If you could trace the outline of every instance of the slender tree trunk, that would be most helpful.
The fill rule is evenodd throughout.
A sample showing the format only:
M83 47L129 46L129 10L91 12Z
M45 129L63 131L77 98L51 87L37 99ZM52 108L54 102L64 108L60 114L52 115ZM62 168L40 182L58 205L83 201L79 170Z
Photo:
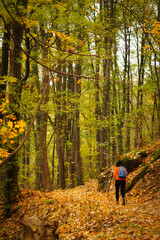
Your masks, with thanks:
M58 178L59 186L60 188L64 189L66 184L65 181L65 138L64 125L65 125L64 121L64 117L63 113L64 109L63 92L62 93L63 89L62 77L61 75L57 75L56 84L56 103L57 107L56 112L56 148L58 159L58 163L59 165L58 170L59 174ZM57 48L60 49L61 49L61 45L60 38L58 37L56 38ZM61 71L61 66L59 66L58 71Z
M54 137L53 147L52 160L52 184L54 184L55 174L55 139Z
M40 164L40 113L39 111L36 117L35 123L33 126L34 134L35 152L35 163L36 167L35 172L35 181L36 189L38 190L42 189L42 174ZM39 95L40 93L40 84L39 77L38 66L36 62L33 62L31 70L31 75L34 76L35 82L33 83L36 88L38 92ZM35 59L37 60L38 56L38 47L36 42L33 48L33 51Z
M127 53L128 58L127 73L127 87L126 102L127 106L126 107L127 118L126 133L126 150L129 151L131 147L130 139L131 135L130 130L130 91L131 87L130 74L130 31L128 28L128 42L127 40L128 44L127 48L128 52L127 50L128 55Z
M73 137L74 151L75 161L76 173L76 177L77 185L79 185L83 184L83 176L82 165L82 161L80 153L80 134L79 117L79 105L78 103L75 110L74 121ZM79 78L76 78L75 87L75 95L77 95L79 99L79 96L81 93L81 85L79 83ZM76 73L77 75L81 75L81 62L79 59L76 65Z
M41 110L40 113L40 160L41 168L43 179L43 188L46 190L51 191L52 189L52 183L50 175L47 157L47 141L46 143L47 137L47 129L48 111L46 110ZM48 81L49 77L49 72L47 68L43 67L42 70L42 87L41 92L42 92L45 86ZM42 48L42 59L48 60L48 54L47 49ZM48 103L49 97L49 88L46 92L43 102L44 106ZM42 40L45 44L47 40L47 38L46 34L44 30L41 30L42 38Z
M144 34L142 34L142 38L141 51L140 62L139 69L138 74L139 72L138 79L138 85L137 100L137 104L138 120L136 130L137 131L136 135L137 137L136 142L136 146L138 145L139 147L142 143L142 120L143 122L142 115L143 117L142 111L143 95L142 89L141 88L143 84L144 78L144 66L145 62L144 51L144 47L145 41Z
M68 135L67 133L69 144L67 147L66 152L66 158L68 159L69 163L69 173L70 183L70 187L74 187L75 185L75 162L74 145L73 137L74 119L73 114L72 112L68 114L67 127ZM68 79L68 88L69 100L70 98L72 99L74 95L74 81L75 83L73 76L70 75ZM69 61L69 74L73 74L73 65L71 61ZM71 111L73 111L74 107L72 101L68 103L70 106Z
M95 81L96 85L95 102L95 110L96 124L97 122L96 129L96 138L97 150L98 154L97 156L97 160L98 172L100 169L100 132L99 125L101 112L99 100L99 70L100 72L99 67L99 63L100 62L96 61L96 66Z
M118 77L118 71L117 56L117 48L116 39L114 42L114 55L112 67L113 80L112 83L112 92L113 90L111 105L111 128L112 144L111 143L112 149L112 157L113 163L116 159L117 154L116 137L116 132L115 115L116 117L118 112L117 101L117 93L116 84L116 80Z

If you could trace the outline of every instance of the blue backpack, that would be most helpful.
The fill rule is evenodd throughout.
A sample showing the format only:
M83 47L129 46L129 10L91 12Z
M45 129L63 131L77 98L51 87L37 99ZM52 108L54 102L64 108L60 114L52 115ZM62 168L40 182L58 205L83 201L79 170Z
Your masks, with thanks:
M127 169L126 171L125 167L121 166L119 168L118 178L122 179L126 179L127 175Z

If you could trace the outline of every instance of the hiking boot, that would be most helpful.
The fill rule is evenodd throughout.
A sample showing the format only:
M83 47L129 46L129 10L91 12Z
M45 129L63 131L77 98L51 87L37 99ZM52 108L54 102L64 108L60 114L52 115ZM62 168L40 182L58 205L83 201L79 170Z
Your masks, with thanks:
M125 205L125 198L123 198L123 203L122 203L124 207Z

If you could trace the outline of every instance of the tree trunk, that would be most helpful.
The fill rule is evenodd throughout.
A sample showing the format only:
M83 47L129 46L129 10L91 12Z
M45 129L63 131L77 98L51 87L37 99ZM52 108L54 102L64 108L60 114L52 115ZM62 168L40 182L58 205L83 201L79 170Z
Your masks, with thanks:
M76 177L77 185L79 185L83 184L83 176L82 165L82 161L80 153L80 134L79 117L79 102L76 106L74 117L74 124L73 135L74 153L75 161L76 173ZM75 87L75 94L79 99L79 95L81 94L81 86L79 82L79 78L76 78ZM81 75L81 62L79 59L76 65L76 75Z
M136 127L136 131L135 148L138 144L138 146L141 146L142 142L142 120L143 122L142 115L143 117L142 111L143 93L141 88L143 84L144 78L144 68L145 60L144 51L144 47L145 41L144 34L142 34L142 39L141 52L139 68L138 74L139 72L138 79L138 89L139 87L137 94L137 111L138 113ZM138 52L138 49L137 50Z
M66 152L66 159L68 159L69 165L69 175L70 183L69 183L72 188L75 186L75 162L74 147L73 135L74 121L74 117L72 112L68 114L67 126L67 130L68 134L67 133L69 144L67 147ZM68 88L69 100L70 98L72 99L74 95L74 81L75 83L73 76L70 75L68 81ZM73 74L73 65L71 61L69 61L69 74ZM68 103L70 105L71 111L75 108L74 107L72 101Z
M4 34L3 33L2 48L2 56L0 72L0 76L7 76L8 74L8 69L9 63L8 65L9 55L9 46L10 38L9 25L5 25ZM0 96L3 97L3 95L5 92L6 88L6 84L0 84Z
M130 132L130 125L129 127L130 123L130 88L131 90L130 85L131 85L130 76L130 31L128 27L128 39L127 44L128 42L127 49L128 62L127 69L127 81L126 98L126 111L127 115L126 132L126 150L129 151L131 147L130 138L131 133Z
M20 48L22 40L23 32L22 28L18 25L13 25L13 37L14 41L13 46L13 55L11 55L12 58L10 66L10 72L13 77L17 78L17 82L11 85L10 83L10 85L9 100L10 108L14 111L14 115L15 113L17 119L15 120L20 120L20 115L15 106L20 104L19 103L21 95L21 86L20 82L21 78L21 65L20 61L21 55L21 50ZM8 219L11 215L11 208L12 200L16 197L18 190L18 175L19 169L17 159L17 155L14 155L6 164L5 184L4 189L4 206L3 204L4 210L4 217ZM17 142L14 147L16 148L18 145L18 140L17 138Z
M106 127L103 127L101 134L102 144L102 150L103 152L101 162L101 166L102 170L106 167L107 163L110 164L110 123L110 89L111 81L110 77L111 65L111 55L112 43L113 13L114 1L112 0L104 0L104 7L105 13L104 22L106 25L104 41L105 47L104 45L105 50L105 54L106 58L104 62L104 80L105 78L104 89L103 108L103 120Z
M100 69L100 65L99 60L96 60L95 73L95 85L96 89L95 98L95 110L96 126L96 142L98 155L97 153L97 167L99 173L100 170L100 132L99 125L101 113L101 110L99 100L99 79ZM99 42L96 35L95 38L95 42L96 50L96 54L99 55L98 42Z
M46 143L47 135L47 126L48 114L48 110L41 110L40 113L40 160L41 168L43 179L43 188L46 190L51 191L52 189L52 183L50 175L47 157L47 141ZM43 66L42 71L42 86L41 93L49 79L49 72L47 68ZM49 87L46 92L45 96L43 100L43 108L48 103L49 97ZM42 49L42 59L48 60L48 54L47 49L43 48ZM46 34L44 30L41 30L42 38L42 40L45 44L47 40L47 38Z
M42 189L42 184L43 186L42 179L42 173L40 167L40 112L38 112L38 113L35 120L35 124L33 125L34 135L35 153L35 163L36 167L35 172L35 181L36 189L38 190ZM33 62L31 70L31 76L34 76L35 81L33 84L36 88L38 92L39 95L40 93L40 84L39 77L38 66L36 62ZM37 43L35 43L33 49L34 56L37 61L38 56L37 51L38 53L38 48Z
M64 111L63 92L62 94L63 88L62 77L61 75L57 75L56 84L56 107L57 105L56 112L56 117L55 115L56 123L56 148L58 160L59 168L58 166L59 177L58 181L59 183L59 187L63 189L64 189L66 184L65 181L65 139L64 124L65 126L63 111ZM61 41L59 37L56 37L56 42L58 50L59 49L61 49ZM60 71L61 71L61 66L59 66L57 70Z
M7 76L8 74L9 50L9 44L10 40L9 27L8 25L5 25L5 28L3 36L2 45L2 58L0 68L0 76ZM10 201L11 203L10 195L10 191L8 188L8 183L9 179L7 179L7 175L8 177L10 176L9 169L7 170L6 168L5 172L6 171L5 173L3 167L0 171L0 183L3 190L4 180L6 178L4 189L4 198L6 198L3 206L4 208L4 214L5 218L10 217L11 214L10 209ZM6 84L0 84L0 104L1 102L1 98L5 98ZM4 119L2 118L4 117L1 111L0 113L0 119ZM0 143L0 147L2 147L2 143ZM6 167L8 168L8 163Z
M115 114L116 116L118 112L117 101L117 93L116 84L116 80L118 76L118 71L117 56L117 45L115 40L114 45L114 55L112 67L113 80L112 83L112 92L113 90L111 105L111 133L112 139L111 143L112 151L112 158L113 162L115 161L117 154L116 137L116 129L115 118Z

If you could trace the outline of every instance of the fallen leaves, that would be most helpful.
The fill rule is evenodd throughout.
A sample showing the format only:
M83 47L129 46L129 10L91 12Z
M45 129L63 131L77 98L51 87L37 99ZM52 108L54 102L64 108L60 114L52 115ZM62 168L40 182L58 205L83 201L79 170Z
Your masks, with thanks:
M3 239L16 239L16 237L21 230L21 226L16 223L20 213L24 212L25 216L31 216L37 213L41 219L47 214L49 221L57 220L59 223L58 232L61 240L75 240L79 239L92 240L104 239L117 240L124 239L128 240L133 239L160 239L160 223L159 206L160 202L159 191L155 192L147 191L147 187L142 188L143 181L133 188L132 192L126 196L126 206L118 205L115 204L115 200L114 181L112 181L110 193L108 197L106 193L97 192L97 180L92 180L85 183L85 185L77 187L73 189L63 190L56 190L50 193L43 193L39 191L23 190L19 196L18 203L14 207L13 211L15 212L12 218L2 223L3 230L2 233ZM153 181L152 175L147 177L148 187ZM156 161L154 168L159 169L160 165ZM158 188L160 181L155 179L153 179ZM136 193L140 189L139 194ZM159 176L158 171L156 176Z
M1 218L1 228L0 239L7 240L12 239L17 239L22 230L20 225L17 222L20 214L24 213L26 217L32 216L37 213L41 220L42 218L47 215L48 220L51 221L57 220L59 223L58 232L61 240L76 240L80 239L91 240L105 239L114 240L118 240L122 239L129 240L135 239L156 240L160 239L160 214L159 210L160 202L160 159L150 165L148 173L140 180L126 196L126 207L122 206L121 201L119 206L115 204L115 198L114 181L112 180L109 197L107 193L97 192L97 180L91 180L85 183L86 184L72 189L62 190L56 190L52 192L47 192L33 191L28 189L22 190L20 194L17 198L17 203L14 205L12 218L5 221ZM140 172L143 166L139 166L139 168L128 176L128 180L131 180L134 176ZM0 205L0 215L2 215L2 202ZM21 126L23 128L23 122Z

